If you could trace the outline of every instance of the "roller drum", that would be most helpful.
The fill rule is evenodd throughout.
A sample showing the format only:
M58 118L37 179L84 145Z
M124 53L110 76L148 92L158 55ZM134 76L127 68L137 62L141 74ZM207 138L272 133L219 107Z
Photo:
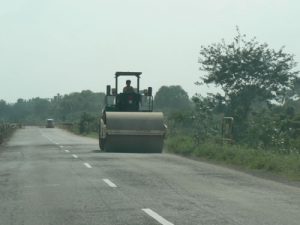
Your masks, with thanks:
M160 153L162 152L163 144L166 128L163 122L163 114L160 112L106 112L103 123L104 138L102 138L102 145L105 151L112 152L145 152Z

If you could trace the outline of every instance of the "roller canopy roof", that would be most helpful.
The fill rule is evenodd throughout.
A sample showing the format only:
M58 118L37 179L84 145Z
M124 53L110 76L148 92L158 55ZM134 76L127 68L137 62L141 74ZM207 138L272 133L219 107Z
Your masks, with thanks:
M116 77L121 76L132 76L141 77L139 76L143 73L141 72L117 72L115 73Z

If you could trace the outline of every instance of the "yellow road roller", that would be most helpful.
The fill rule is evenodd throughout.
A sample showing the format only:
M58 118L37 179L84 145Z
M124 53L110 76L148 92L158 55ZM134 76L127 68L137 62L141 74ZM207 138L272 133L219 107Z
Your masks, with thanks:
M100 118L99 137L99 146L102 151L111 152L125 152L148 153L161 153L163 148L163 144L166 131L166 126L164 123L162 112L153 112L153 104L152 87L140 91L140 80L141 72L115 72L115 88L111 88L108 84L106 88L105 105ZM136 79L136 88L131 87L131 80L126 81L126 86L120 91L118 90L119 80L122 77L132 77Z

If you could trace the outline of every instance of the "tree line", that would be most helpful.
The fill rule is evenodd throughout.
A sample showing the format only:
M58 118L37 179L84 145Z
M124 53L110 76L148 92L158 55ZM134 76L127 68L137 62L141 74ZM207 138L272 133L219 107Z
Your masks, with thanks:
M61 122L72 122L80 120L80 118L86 111L90 114L95 116L99 114L103 105L105 93L95 93L89 90L84 90L84 91L63 95L58 94L51 98L34 98L27 100L19 98L16 103L12 104L7 103L3 100L0 100L0 119L3 121L16 123L29 124L43 124L47 118L52 118L56 121Z
M11 123L17 123L26 125L44 125L47 118L52 118L57 123L69 125L74 124L80 133L87 133L98 130L98 119L104 106L104 102L105 94L101 92L96 93L89 90L85 90L80 92L76 92L64 95L57 94L57 95L51 98L41 98L37 97L28 100L19 98L16 103L10 104L0 99L0 121ZM162 86L156 94L154 103L156 110L172 111L174 108L179 109L183 109L190 105L190 101L188 95L180 86L173 85L175 86Z

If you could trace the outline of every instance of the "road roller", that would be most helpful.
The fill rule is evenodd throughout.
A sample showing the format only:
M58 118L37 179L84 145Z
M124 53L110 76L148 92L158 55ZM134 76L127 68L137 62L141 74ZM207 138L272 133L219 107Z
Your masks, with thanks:
M113 88L109 85L106 86L105 106L100 117L99 130L99 145L101 150L107 152L124 152L147 153L162 153L164 139L166 132L166 126L164 123L162 112L153 112L153 103L152 88L148 87L147 89L141 90L140 85L141 72L115 72L115 87ZM122 89L118 89L119 79L123 79L130 77L136 80L136 87L130 87L131 80L126 81L127 86Z

